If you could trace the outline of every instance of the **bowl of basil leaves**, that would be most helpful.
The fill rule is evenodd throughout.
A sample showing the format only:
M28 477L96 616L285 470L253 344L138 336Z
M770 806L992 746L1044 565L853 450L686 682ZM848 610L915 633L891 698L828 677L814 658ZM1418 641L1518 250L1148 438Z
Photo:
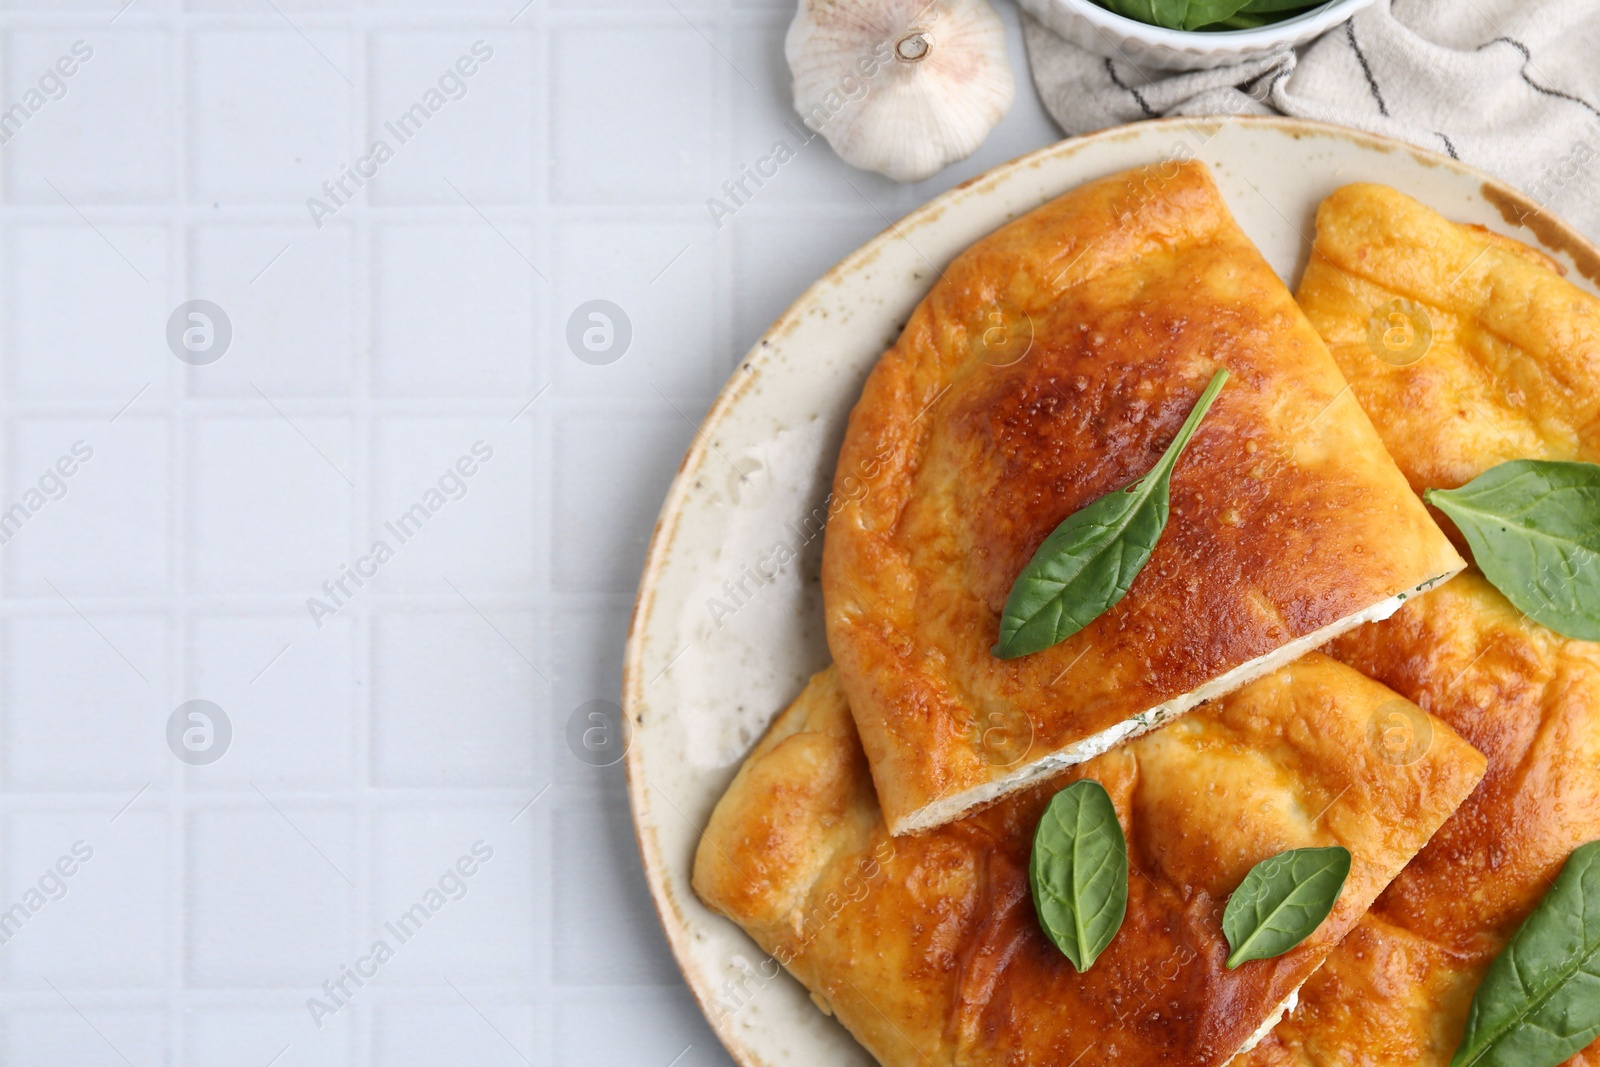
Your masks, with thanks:
M1346 21L1375 0L1077 0L1020 0L1021 6L1055 33L1092 52L1144 66L1171 69L1206 69L1263 57L1295 47Z

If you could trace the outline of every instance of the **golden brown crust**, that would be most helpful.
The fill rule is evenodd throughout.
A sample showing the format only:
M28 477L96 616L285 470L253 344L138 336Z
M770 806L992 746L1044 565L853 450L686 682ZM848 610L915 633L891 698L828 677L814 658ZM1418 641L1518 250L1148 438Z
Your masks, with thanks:
M841 506L829 525L822 568L828 635L889 822L900 833L928 803L1015 777L1018 767L1093 737L1313 632L1463 565L1390 462L1317 336L1271 269L1233 221L1203 164L1169 164L1092 182L997 231L953 262L868 379L850 421L833 488ZM1040 653L1006 662L989 653L1011 583L1043 538L1069 513L1149 470L1219 365L1234 373L1172 476L1172 517L1154 555L1120 604L1071 639ZM1003 736L1032 733L1028 754L984 745L997 723ZM1021 360L1012 340L1031 323L1032 344Z
M1302 993L1302 1008L1282 1023L1249 1063L1255 1067L1334 1062L1403 1063L1431 1067L1447 1064L1461 1035L1472 996L1490 962L1540 899L1574 846L1600 837L1596 784L1600 782L1600 645L1563 638L1524 617L1479 575L1472 572L1411 603L1389 621L1353 630L1328 648L1338 657L1417 702L1450 724L1488 757L1488 773L1478 788L1386 890L1373 909ZM1586 1053L1600 1062L1600 1044Z
M1515 458L1579 459L1595 457L1600 446L1600 301L1562 279L1541 255L1508 239L1451 222L1411 198L1384 186L1357 183L1334 192L1319 208L1317 239L1297 297L1414 489L1460 486L1496 464ZM1372 315L1396 300L1407 300L1422 310L1431 329L1432 343L1420 360L1401 366L1379 357L1368 339Z
M1410 767L1396 766L1366 742L1370 719L1400 699L1383 687L1315 653L1173 724L928 834L891 838L881 818L834 670L818 675L760 743L713 814L695 860L694 887L706 904L740 923L885 1065L1164 1065L1211 1067L1225 1063L1311 973L1390 879L1476 783L1483 757L1440 723L1430 752ZM1085 775L1104 784L1119 809L1132 863L1127 920L1091 971L1081 976L1039 930L1029 894L1027 864L1038 813L1057 789ZM1355 856L1351 876L1330 919L1306 942L1282 957L1227 971L1219 914L1228 894L1254 863L1285 848L1343 843Z
M1334 642L1328 650L1446 720L1488 757L1489 772L1477 790L1410 864L1302 992L1302 1005L1248 1060L1250 1067L1311 1067L1331 1062L1444 1066L1454 1054L1477 983L1574 847L1600 836L1600 645L1564 638L1528 620L1475 571L1408 605L1387 622L1359 628ZM1517 458L1600 460L1592 425L1600 398L1600 302L1563 281L1532 251L1449 222L1394 190L1360 184L1337 191L1318 210L1318 250L1297 295L1327 341L1400 466L1416 488L1457 486L1504 459ZM1433 348L1413 366L1395 367L1377 358L1364 339L1369 309L1399 297L1426 301L1434 332ZM1600 1064L1599 1042L1569 1063ZM1494 383L1503 373L1516 387L1501 392Z

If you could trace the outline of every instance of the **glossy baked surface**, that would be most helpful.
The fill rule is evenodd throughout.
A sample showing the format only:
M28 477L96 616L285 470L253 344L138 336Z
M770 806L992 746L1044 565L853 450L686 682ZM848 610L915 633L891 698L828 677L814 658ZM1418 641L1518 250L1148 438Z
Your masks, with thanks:
M1538 902L1573 847L1600 837L1600 644L1565 638L1527 619L1474 571L1409 604L1387 622L1353 630L1328 650L1440 716L1489 757L1483 783L1401 875L1302 992L1302 1007L1251 1056L1252 1067L1303 1067L1338 1062L1444 1067L1455 1052L1475 988L1492 959ZM1297 295L1416 489L1457 486L1511 457L1600 461L1595 419L1600 407L1600 301L1562 280L1541 254L1476 228L1456 225L1391 188L1360 184L1336 191L1319 209L1317 248ZM1431 325L1432 345L1419 360L1396 366L1366 340L1371 309L1410 299ZM1569 1062L1600 1065L1600 1044Z
M1391 463L1326 350L1278 278L1232 219L1204 165L1167 163L1091 182L1001 228L953 261L870 376L851 417L834 481L834 514L827 527L823 579L828 635L890 825L903 832L927 804L997 782L1014 783L1029 763L1128 722L1227 673L1463 565ZM1121 603L1075 636L1043 652L1006 662L990 654L1010 584L1046 535L1069 513L1148 472L1219 365L1234 374L1173 473L1171 519L1154 554Z
M1600 645L1564 638L1526 619L1474 571L1413 602L1385 623L1358 628L1330 647L1341 659L1427 707L1488 756L1489 770L1481 785L1399 876L1302 991L1302 1005L1247 1060L1251 1067L1319 1066L1330 1061L1444 1067L1460 1039L1472 996L1486 968L1547 889L1573 847L1600 836L1594 784L1600 780ZM1590 1047L1573 1064L1600 1064L1600 1048Z
M1564 280L1541 253L1481 228L1457 225L1403 193L1379 184L1356 184L1337 190L1318 209L1315 246L1296 295L1414 489L1458 486L1500 462L1521 458L1594 460L1600 453L1600 301ZM1383 357L1381 336L1374 347L1374 316L1402 299L1421 311L1417 323L1383 322L1404 332L1424 323L1432 339L1421 356L1403 349Z
M1385 885L1478 781L1484 759L1440 722L1428 753L1408 767L1389 762L1367 739L1373 715L1406 703L1381 685L1313 653L1174 724L943 828L910 837L888 836L835 670L819 673L757 746L713 814L696 856L694 887L705 903L743 925L770 957L757 966L763 975L783 964L885 1065L1181 1064L1214 1067L1228 1061L1307 977ZM1035 823L1053 791L1084 775L1107 787L1127 835L1131 865L1127 919L1090 972L1080 976L1038 928L1028 889L1027 865ZM1254 863L1286 848L1343 843L1355 856L1351 876L1332 915L1312 937L1282 957L1225 971L1226 944L1219 925L1225 899Z

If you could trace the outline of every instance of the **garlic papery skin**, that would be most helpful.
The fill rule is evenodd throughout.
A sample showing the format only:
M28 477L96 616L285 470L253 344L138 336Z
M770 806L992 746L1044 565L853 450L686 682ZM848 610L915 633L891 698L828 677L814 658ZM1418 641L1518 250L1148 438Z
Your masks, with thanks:
M1004 22L986 0L802 0L786 37L786 56L793 78L794 105L808 128L822 135L845 162L905 182L919 181L974 152L1012 106L1016 84L1006 51Z

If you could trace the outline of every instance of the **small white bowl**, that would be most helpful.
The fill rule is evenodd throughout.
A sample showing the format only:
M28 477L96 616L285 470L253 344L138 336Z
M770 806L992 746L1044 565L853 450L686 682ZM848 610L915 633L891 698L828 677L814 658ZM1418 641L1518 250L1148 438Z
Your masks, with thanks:
M1125 18L1089 0L1019 0L1022 7L1063 38L1095 53L1142 66L1181 70L1208 69L1286 51L1340 24L1376 0L1335 0L1289 19L1252 29L1208 32L1171 30Z

